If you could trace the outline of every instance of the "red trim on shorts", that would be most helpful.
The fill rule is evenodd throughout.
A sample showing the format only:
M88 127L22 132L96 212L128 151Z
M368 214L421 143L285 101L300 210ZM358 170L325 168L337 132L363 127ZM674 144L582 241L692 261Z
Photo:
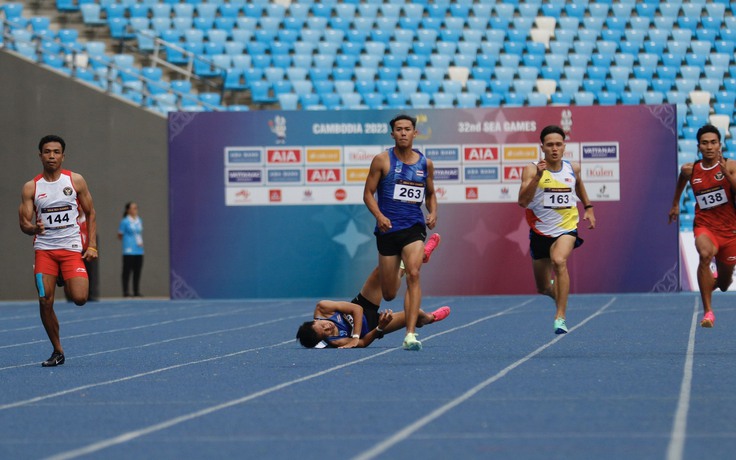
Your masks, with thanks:
M61 272L64 279L70 279L76 277L88 278L87 271L81 253L67 250L35 250L35 260L34 275L39 273L53 276L57 276Z
M717 251L715 258L720 262L727 265L736 265L736 234L730 237L722 236L714 234L711 230L705 227L697 226L693 228L694 237L697 238L702 235L707 237L714 245Z

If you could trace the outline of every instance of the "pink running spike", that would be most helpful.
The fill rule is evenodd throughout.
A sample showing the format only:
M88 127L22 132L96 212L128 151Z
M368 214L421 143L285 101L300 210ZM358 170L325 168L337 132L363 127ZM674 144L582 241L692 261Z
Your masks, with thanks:
M433 233L429 238L429 239L425 245L423 263L428 263L430 259L432 252L439 246L441 239L440 235L437 233Z
M715 317L712 311L708 311L710 312L705 313L702 321L701 322L701 327L707 328L711 328L714 326L715 318Z
M449 306L443 306L431 313L433 317L435 322L440 321L446 318L450 315L451 310Z

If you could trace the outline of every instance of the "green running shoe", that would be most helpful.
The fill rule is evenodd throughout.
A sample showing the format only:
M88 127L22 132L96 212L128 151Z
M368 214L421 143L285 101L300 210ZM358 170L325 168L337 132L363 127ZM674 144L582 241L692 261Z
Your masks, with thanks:
M565 319L563 318L557 318L554 322L554 330L555 334L564 334L568 332L568 330Z
M405 350L418 351L422 349L422 344L417 338L417 333L407 333L403 342L402 348Z

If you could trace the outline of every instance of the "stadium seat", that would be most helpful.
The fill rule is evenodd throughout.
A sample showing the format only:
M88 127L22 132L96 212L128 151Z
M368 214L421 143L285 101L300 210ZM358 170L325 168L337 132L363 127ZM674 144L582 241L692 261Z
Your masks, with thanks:
M297 95L292 93L279 94L278 99L279 103L282 110L297 110L298 106L298 100L299 100Z
M659 91L646 91L643 96L643 100L645 104L655 105L658 104L662 104L664 101L664 93Z
M413 109L426 109L431 107L430 102L430 97L429 93L423 92L417 92L409 94L409 100Z
M431 98L434 108L453 108L455 104L455 95L449 94L442 92L438 92L433 94Z
M479 102L479 95L472 93L461 93L457 95L457 108L474 108L478 106Z

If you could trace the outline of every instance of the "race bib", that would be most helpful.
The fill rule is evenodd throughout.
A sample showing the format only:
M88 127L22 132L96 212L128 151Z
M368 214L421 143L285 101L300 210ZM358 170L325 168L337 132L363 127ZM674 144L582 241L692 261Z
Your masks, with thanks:
M717 187L702 191L695 194L697 203L701 210L713 208L727 203L728 201L725 190L721 187Z
M565 209L572 208L575 203L574 196L571 188L545 188L543 194L543 202L544 208L555 209Z
M421 203L424 198L424 184L420 182L415 182L403 180L398 180L394 188L393 199L395 200L414 203Z
M73 209L71 205L48 208L41 208L41 218L44 224L44 227L48 229L60 229L69 227L75 224L72 214L73 214Z

